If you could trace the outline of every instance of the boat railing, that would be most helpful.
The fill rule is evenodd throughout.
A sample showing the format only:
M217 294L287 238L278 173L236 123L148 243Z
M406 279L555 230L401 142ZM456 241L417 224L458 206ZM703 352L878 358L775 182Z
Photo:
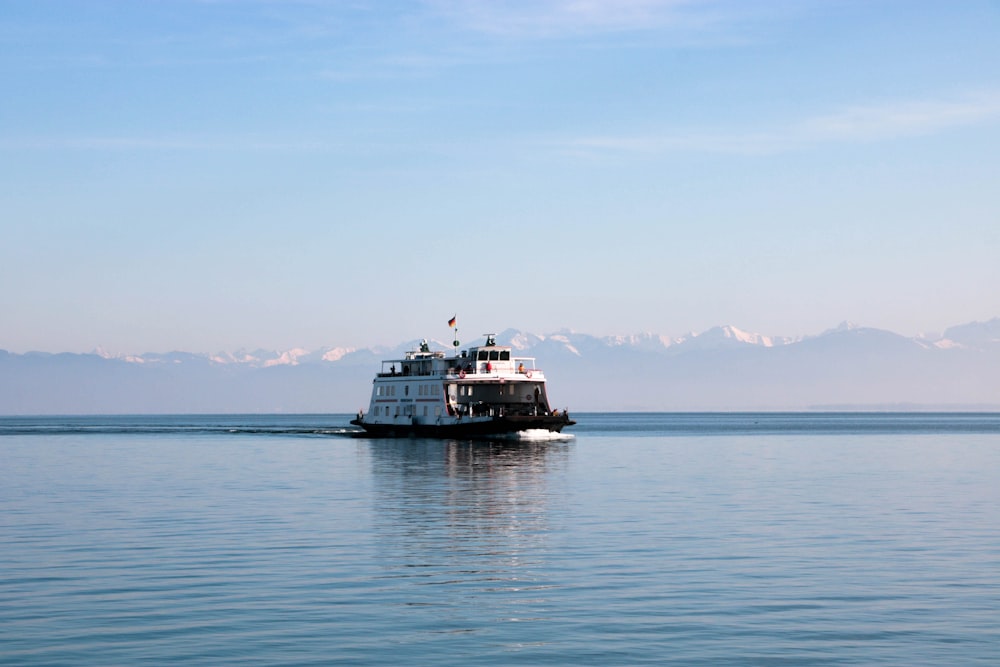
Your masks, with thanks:
M510 362L476 362L468 361L449 365L439 364L415 363L408 360L399 360L395 362L387 362L376 376L380 378L388 378L445 376L450 378L474 375L480 377L517 377L524 376L528 378L543 379L544 375L540 368L534 367L534 358L516 358Z
M488 370L471 367L454 366L446 369L435 369L425 370L421 369L380 371L375 376L382 378L427 377L444 375L450 378L471 376L484 377L518 377L523 376L528 379L544 379L544 372L538 368L533 368L521 370L506 368L502 369L494 368Z
M387 377L427 377L441 374L441 369L431 369L427 370L423 369L406 369L402 370L380 371L376 376L382 378Z
M523 377L527 379L544 379L544 374L542 370L537 368L524 369L498 368L487 369L472 367L459 367L449 368L447 372L447 376L462 378L470 376L483 377Z

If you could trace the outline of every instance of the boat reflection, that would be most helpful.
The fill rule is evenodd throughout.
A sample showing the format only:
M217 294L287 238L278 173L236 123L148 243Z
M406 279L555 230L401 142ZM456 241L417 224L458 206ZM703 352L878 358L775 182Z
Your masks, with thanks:
M539 592L552 587L545 561L553 549L551 541L565 513L563 495L547 493L548 478L567 466L573 447L566 442L524 442L400 439L367 441L373 468L374 557L394 584L391 592L404 604L448 605L452 595L458 596L452 603L464 606L471 600L504 608L495 610L499 617L512 619L520 614L507 606L538 602Z
M544 517L549 498L545 491L546 476L553 468L565 465L570 449L568 442L515 442L495 440L468 441L425 439L375 439L369 441L376 491L376 516L404 526L413 524L419 517L431 515L437 523L443 521L448 525L474 527L478 530L507 532L509 527L528 519L539 520Z

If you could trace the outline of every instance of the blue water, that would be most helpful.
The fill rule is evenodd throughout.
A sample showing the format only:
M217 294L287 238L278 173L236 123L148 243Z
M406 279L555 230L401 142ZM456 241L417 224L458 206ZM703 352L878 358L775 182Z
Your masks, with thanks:
M0 663L15 665L253 664L380 665L1000 665L1000 415L898 414L578 414L570 439L495 442L366 439L347 436L349 416L296 416L0 418Z

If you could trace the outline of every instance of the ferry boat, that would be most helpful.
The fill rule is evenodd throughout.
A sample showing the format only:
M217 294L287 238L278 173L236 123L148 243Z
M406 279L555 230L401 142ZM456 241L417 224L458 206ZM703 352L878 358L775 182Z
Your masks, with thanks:
M409 436L428 437L476 437L536 430L557 432L575 423L565 411L551 410L547 394L544 373L536 367L534 358L517 356L510 346L496 345L495 334L486 334L486 343L458 353L458 342L452 357L441 351L431 351L425 339L417 350L406 352L404 358L384 360L374 380L368 413L360 411L350 423L363 429L369 435L383 437Z

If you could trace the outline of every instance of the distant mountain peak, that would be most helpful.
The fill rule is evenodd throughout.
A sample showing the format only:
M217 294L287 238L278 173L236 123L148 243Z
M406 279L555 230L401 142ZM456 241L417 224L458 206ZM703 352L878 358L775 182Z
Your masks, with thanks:
M649 349L662 349L667 348L683 339L674 340L668 337L650 332L645 332L638 334L605 336L602 340L611 347L627 347Z
M776 344L785 344L789 339L771 337L756 333L750 333L731 325L722 325L707 330L699 334L694 334L677 342L680 347L707 349L714 347L734 345L742 345L772 347Z
M1000 318L994 318L984 322L976 321L961 325L951 327L945 330L943 339L952 345L977 349L1000 344Z
M828 332L839 332L854 331L863 328L858 324L854 322L845 320L841 322L838 326L832 329L828 330Z
M348 354L355 351L355 348L336 347L334 348L330 348L323 352L321 356L323 361L331 362L338 361Z
M109 352L101 346L97 346L92 353L92 354L107 360L114 360L132 363L145 363L146 359L141 355L119 354Z
M556 341L563 344L564 347L573 354L577 356L582 356L578 348L574 346L569 337L570 332L564 333L560 333L549 336L549 340Z

